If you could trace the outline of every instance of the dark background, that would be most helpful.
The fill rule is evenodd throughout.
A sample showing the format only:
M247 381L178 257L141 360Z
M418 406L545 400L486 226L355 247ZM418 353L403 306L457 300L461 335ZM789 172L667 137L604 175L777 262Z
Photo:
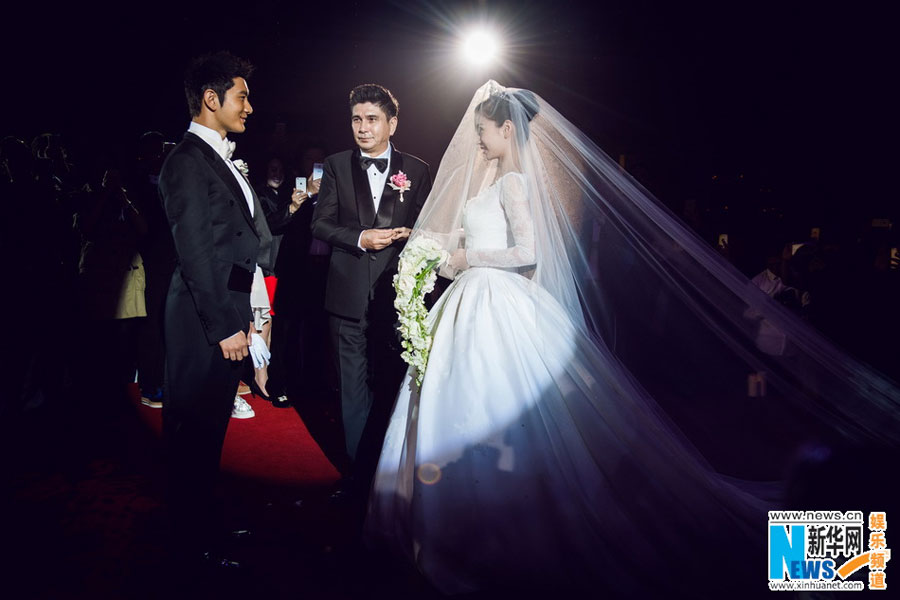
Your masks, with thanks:
M0 42L5 60L5 89L0 132L29 140L40 132L62 132L72 159L96 182L105 168L132 160L138 135L152 129L177 142L188 123L180 75L191 56L223 48L250 59L258 67L249 84L255 109L235 156L248 159L257 177L275 145L296 166L305 147L318 145L333 153L351 146L346 100L349 89L361 82L378 82L390 88L401 101L400 124L394 143L436 166L475 89L491 77L504 85L531 88L588 134L617 161L623 154L627 169L710 242L730 231L738 266L751 275L761 270L765 256L785 242L805 240L812 226L823 227L823 239L847 243L858 238L874 217L897 219L893 175L896 42L885 11L865 2L832 7L810 2L548 2L467 1L381 2L261 0L239 4L225 2L19 4L7 20L9 33ZM498 65L479 71L463 64L457 51L460 34L478 23L492 26L505 39L505 54ZM740 241L767 229L767 241L751 242L741 259ZM700 216L691 221L686 206Z
M397 147L422 157L435 168L475 89L488 79L534 90L618 160L623 154L627 169L710 242L728 231L735 252L730 257L748 276L762 271L767 254L786 242L806 240L811 226L822 226L824 240L840 242L836 269L828 268L809 320L848 350L898 380L897 271L875 270L873 257L897 242L897 233L865 231L875 216L898 221L895 181L898 34L887 2L832 3L800 1L709 2L630 0L585 2L545 1L439 1L247 0L241 4L214 0L99 3L69 0L65 2L12 1L0 10L3 96L0 105L0 136L14 135L28 142L40 132L61 132L73 162L88 173L95 187L104 168L131 164L139 135L152 129L177 142L189 123L182 88L182 72L190 57L224 48L251 60L258 69L249 82L254 110L245 135L237 136L237 157L250 159L251 175L260 176L281 124L294 165L304 147L322 143L330 153L352 147L346 94L356 84L375 81L389 87L401 101ZM89 500L82 504L54 492L62 479L55 474L36 481L7 514L17 514L10 547L23 546L24 581L47 580L46 568L66 564L60 586L95 573L92 567L110 559L85 537L85 509L99 506L93 499L119 491L91 472L92 485L84 485L80 462L107 438L81 429L108 408L84 401L45 432L29 427L10 437L9 466L21 469L63 461L67 485ZM504 63L480 73L460 64L456 49L457 36L478 22L493 25L507 44ZM292 574L289 585L331 575L320 560L273 548L272 570ZM153 546L142 557L152 580L162 554ZM44 513L65 515L62 540ZM327 530L331 522L312 510L313 529ZM71 356L48 361L51 380ZM128 532L131 527L106 519L102 529ZM12 221L23 209L9 203L6 217ZM37 240L48 230L31 221ZM59 316L55 306L34 313ZM278 528L295 519L278 515ZM95 395L91 384L74 391ZM687 218L692 202L700 218ZM26 286L35 302L43 296ZM92 518L106 518L107 506Z

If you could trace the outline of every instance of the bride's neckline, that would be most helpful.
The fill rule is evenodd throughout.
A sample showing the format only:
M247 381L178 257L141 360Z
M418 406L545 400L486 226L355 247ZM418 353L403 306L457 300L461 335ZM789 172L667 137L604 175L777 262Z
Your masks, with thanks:
M491 187L497 184L505 177L510 174L523 175L523 174L517 171L507 171L507 172L501 175L494 180L488 187Z
M507 171L507 172L495 179L492 183L487 186L483 188L476 194L468 199L465 203L466 206L477 199L484 195L487 191L496 186L502 181L507 175L514 174L525 177L524 175L517 171Z

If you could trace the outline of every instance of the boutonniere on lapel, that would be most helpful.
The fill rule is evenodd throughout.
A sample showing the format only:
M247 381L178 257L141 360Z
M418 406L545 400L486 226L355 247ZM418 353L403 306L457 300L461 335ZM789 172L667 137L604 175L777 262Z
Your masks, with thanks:
M393 189L400 192L399 200L403 203L403 193L411 188L411 181L404 172L398 171L397 173L391 176L388 184Z
M247 163L241 159L237 159L232 161L234 165L240 173L242 173L245 177L249 179L249 167Z

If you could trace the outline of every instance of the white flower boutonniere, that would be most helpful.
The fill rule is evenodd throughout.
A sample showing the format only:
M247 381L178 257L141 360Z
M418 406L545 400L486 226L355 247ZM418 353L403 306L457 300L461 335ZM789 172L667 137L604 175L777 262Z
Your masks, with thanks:
M436 267L447 259L449 255L438 242L420 235L407 244L399 259L398 272L392 280L396 294L394 304L400 323L399 330L402 336L402 359L416 370L416 384L421 388L432 342L432 336L426 323L428 312L424 302L424 296L433 290L437 276Z
M241 159L237 159L232 161L234 165L240 173L242 173L245 177L249 178L249 167L247 163Z
M400 171L391 177L388 184L391 188L400 192L399 201L403 202L404 198L403 193L411 188L411 181L404 172Z

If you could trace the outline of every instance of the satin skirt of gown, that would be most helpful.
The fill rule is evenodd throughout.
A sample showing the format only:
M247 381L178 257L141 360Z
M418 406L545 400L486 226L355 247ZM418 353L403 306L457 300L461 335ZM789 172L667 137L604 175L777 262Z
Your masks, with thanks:
M556 301L527 277L498 268L471 268L455 279L428 315L434 341L421 391L416 389L411 369L398 394L373 484L365 527L368 543L404 554L441 592L453 594L485 589L587 588L625 594L686 582L685 593L693 590L686 576L695 568L710 582L701 553L714 552L721 560L741 560L749 548L751 558L764 561L765 509L759 501L714 473L602 344L578 331Z

